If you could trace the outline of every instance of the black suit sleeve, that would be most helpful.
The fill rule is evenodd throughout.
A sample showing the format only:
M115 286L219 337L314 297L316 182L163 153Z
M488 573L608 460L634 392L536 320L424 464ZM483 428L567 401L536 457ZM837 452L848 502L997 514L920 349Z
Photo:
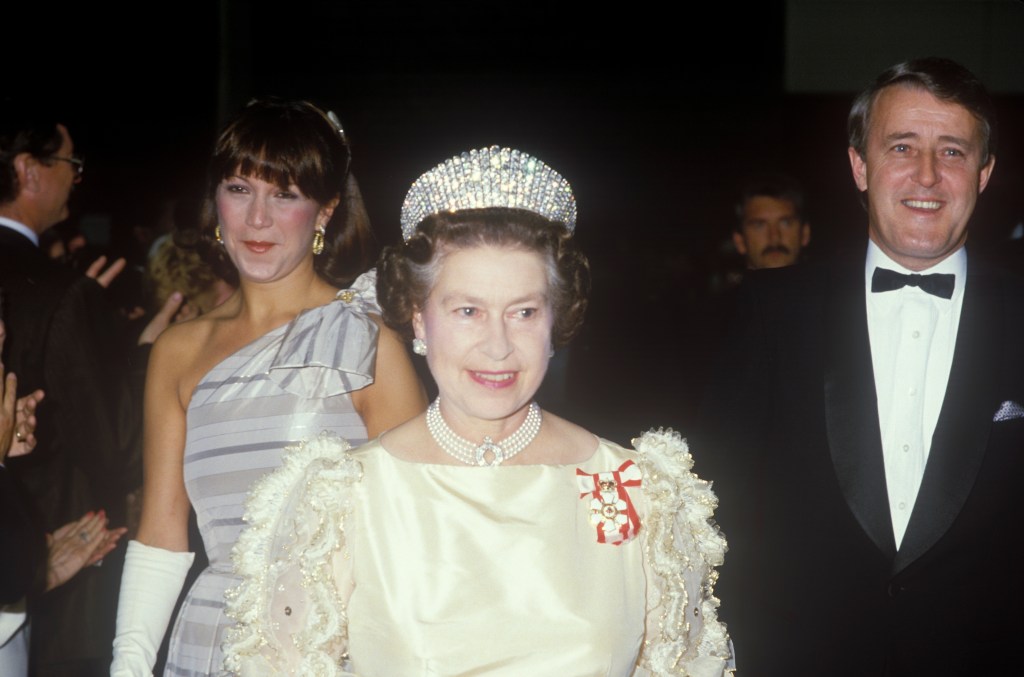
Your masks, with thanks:
M59 443L75 459L74 464L85 474L104 505L89 506L93 509L105 508L116 513L119 506L110 504L135 487L136 464L132 461L141 445L141 393L132 387L133 381L129 376L129 360L124 353L118 329L123 323L106 301L102 288L93 280L81 276L71 285L54 314L47 339L45 368L47 388L46 398L59 405L62 418L60 429L65 437Z
M20 490L6 468L0 467L0 604L14 603L36 589L41 584L45 553L45 538L41 530L37 529L30 517Z

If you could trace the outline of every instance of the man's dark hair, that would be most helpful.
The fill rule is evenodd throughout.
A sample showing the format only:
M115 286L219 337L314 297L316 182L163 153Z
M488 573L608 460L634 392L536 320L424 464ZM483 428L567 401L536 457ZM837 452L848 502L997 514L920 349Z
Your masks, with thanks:
M951 60L937 57L926 57L900 63L883 72L874 82L855 99L848 118L848 131L849 143L861 156L865 156L871 111L874 103L881 91L895 85L923 89L940 100L957 104L967 109L980 122L983 141L982 165L986 164L996 149L996 118L993 104L987 90L978 78L963 66Z
M16 199L20 190L14 163L16 156L27 153L43 161L58 152L63 142L56 117L16 101L5 100L0 103L0 204L6 204Z
M793 206L797 218L802 222L804 221L804 194L800 182L791 176L778 173L755 175L743 181L735 209L737 218L734 229L738 232L741 230L747 202L755 197L767 197L790 202Z

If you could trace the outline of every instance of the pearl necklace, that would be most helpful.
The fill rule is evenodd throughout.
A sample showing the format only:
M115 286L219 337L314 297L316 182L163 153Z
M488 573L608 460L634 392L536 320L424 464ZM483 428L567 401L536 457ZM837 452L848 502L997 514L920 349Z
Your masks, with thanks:
M517 430L499 442L494 442L491 437L485 436L482 443L476 444L457 435L444 420L439 408L440 396L428 408L426 415L426 423L429 431L434 440L443 451L464 464L482 466L497 466L521 452L534 440L540 429L542 421L541 410L536 403L530 403L526 418Z

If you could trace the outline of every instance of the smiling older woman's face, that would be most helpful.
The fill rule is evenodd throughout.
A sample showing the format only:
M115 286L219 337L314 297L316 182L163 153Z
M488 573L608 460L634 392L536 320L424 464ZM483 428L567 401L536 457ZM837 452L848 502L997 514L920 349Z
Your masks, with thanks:
M414 333L428 344L427 362L440 391L442 411L451 426L466 436L482 426L514 418L513 427L518 424L518 415L531 402L545 375L551 351L551 331L553 320L546 262L540 253L486 245L450 252L444 256L434 285L421 311L413 316Z

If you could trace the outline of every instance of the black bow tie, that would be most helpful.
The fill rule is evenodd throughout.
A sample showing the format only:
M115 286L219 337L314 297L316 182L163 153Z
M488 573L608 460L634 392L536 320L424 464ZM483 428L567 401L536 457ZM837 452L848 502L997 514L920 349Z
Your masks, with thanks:
M871 292L886 292L896 290L906 286L915 286L928 293L944 299L952 299L955 283L955 275L936 273L922 275L918 274L905 274L876 266L872 279Z

